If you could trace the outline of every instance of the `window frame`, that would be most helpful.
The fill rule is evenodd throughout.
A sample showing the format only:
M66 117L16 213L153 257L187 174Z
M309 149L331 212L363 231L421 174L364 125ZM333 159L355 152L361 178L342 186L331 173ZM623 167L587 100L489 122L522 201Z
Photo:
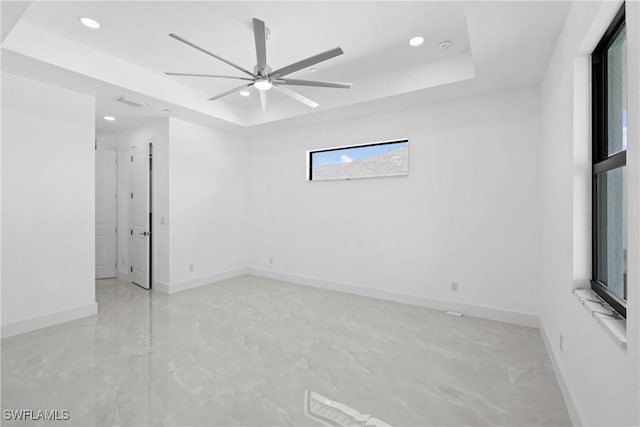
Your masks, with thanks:
M592 53L592 188L592 267L591 288L615 310L621 317L626 318L626 301L609 290L605 284L597 279L597 239L599 235L598 231L597 204L597 176L603 173L617 169L626 165L626 148L622 151L609 156L607 144L608 125L607 120L608 102L607 83L607 51L626 24L625 15L625 5L624 2L615 17Z
M408 176L408 170L407 174L399 175L379 176L360 178L325 179L315 180L313 178L313 154L355 148L361 148L374 146L387 145L406 142L409 147L409 138L398 138L398 139L370 142L366 143L349 145L334 147L320 149L310 150L307 151L307 181L313 182L330 181L340 181L356 179L366 179L389 178L400 176Z

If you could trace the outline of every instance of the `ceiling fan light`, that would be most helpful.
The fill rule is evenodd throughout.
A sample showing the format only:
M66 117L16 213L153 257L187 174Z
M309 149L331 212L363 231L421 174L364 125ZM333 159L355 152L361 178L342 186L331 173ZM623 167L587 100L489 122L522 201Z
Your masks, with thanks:
M244 90L240 92L240 95L244 97L246 97L250 96L250 92L245 90Z
M269 80L265 79L260 79L255 81L254 86L259 90L264 91L268 90L272 88L272 84Z
M97 21L91 18L87 17L80 17L79 19L81 23L87 27L92 29L96 29L100 28L100 23Z
M414 37L409 40L409 44L413 47L421 46L420 45L424 43L424 38L420 36L415 36L417 37Z

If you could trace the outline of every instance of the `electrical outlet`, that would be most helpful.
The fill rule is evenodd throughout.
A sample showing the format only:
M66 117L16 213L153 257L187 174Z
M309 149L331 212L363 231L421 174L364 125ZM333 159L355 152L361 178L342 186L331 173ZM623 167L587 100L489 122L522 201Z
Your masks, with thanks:
M273 259L271 256L269 259L269 264L273 264Z
M459 286L458 282L451 282L450 284L450 288L452 292L458 292Z
M562 334L560 334L559 337L559 348L562 353L564 350L564 338Z
M189 267L190 272L194 272L195 269L194 264L190 264Z

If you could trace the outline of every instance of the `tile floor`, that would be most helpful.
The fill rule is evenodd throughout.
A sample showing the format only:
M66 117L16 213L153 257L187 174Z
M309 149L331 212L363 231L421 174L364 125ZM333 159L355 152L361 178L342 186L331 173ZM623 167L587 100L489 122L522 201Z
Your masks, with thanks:
M247 276L167 296L113 279L96 282L99 313L95 316L2 340L2 409L68 409L71 420L50 423L57 426L129 425L133 426L180 425L266 425L322 426L304 410L307 395L329 398L320 413L337 425L371 425L416 426L502 426L570 425L570 420L539 332L535 329L473 318L452 318L433 310ZM20 422L15 425L44 425L40 422Z

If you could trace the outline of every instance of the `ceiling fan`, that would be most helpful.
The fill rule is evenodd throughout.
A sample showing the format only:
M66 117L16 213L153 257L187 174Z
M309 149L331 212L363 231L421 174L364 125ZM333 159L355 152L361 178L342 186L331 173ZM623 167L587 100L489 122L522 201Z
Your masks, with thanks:
M231 66L244 73L248 77L242 77L219 75L165 72L165 74L173 76L206 77L223 78L242 80L248 83L207 99L212 101L253 86L257 89L260 95L262 110L266 111L268 107L267 98L267 93L272 87L287 96L312 108L316 108L319 104L308 98L290 89L285 86L306 86L347 89L351 87L351 83L317 81L283 78L288 75L340 55L344 53L340 47L335 48L304 59L273 71L267 64L266 51L266 41L265 22L253 17L253 29L256 47L257 63L252 72L245 69L173 33L169 34L169 36L198 50Z

